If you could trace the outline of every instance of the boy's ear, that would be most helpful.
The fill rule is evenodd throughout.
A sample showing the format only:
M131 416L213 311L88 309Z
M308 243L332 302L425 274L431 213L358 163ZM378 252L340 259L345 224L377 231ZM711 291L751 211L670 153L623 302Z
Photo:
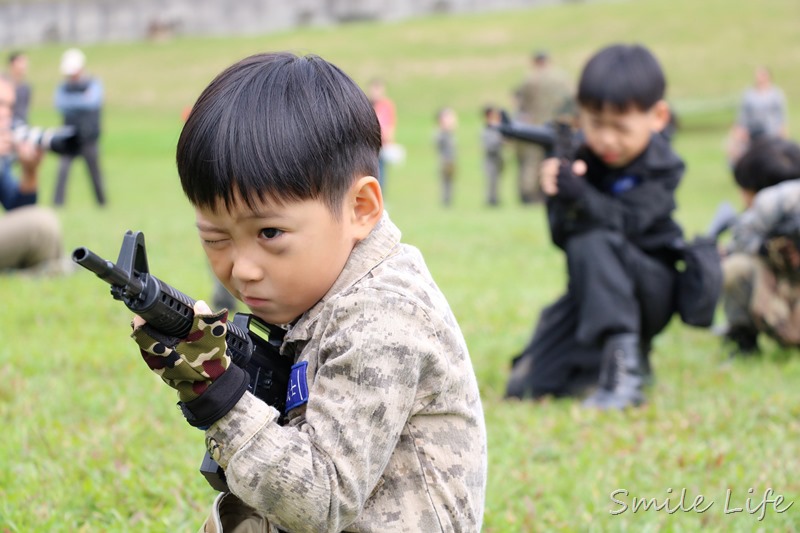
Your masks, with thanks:
M652 109L653 123L653 130L657 132L664 130L671 120L671 114L672 112L668 103L664 100L660 100L655 103Z
M348 215L356 229L356 238L360 240L365 239L378 222L383 214L383 202L381 189L377 179L372 176L363 176L356 181L352 187L350 196L351 202L351 211Z

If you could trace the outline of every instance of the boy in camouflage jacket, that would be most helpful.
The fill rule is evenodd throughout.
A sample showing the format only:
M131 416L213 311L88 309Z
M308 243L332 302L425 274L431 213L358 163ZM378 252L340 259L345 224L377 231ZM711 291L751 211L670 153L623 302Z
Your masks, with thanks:
M759 351L757 340L759 333L766 333L783 345L800 346L800 251L797 246L800 235L800 144L776 137L763 137L754 143L737 163L734 169L734 177L742 192L746 209L737 219L732 228L732 239L724 249L723 268L724 277L723 304L728 324L726 339L734 344L734 355L752 354Z
M446 300L434 282L418 250L400 242L400 232L385 213L377 173L381 137L378 121L365 95L345 73L319 57L276 53L251 56L227 68L199 95L178 142L177 161L183 188L195 210L200 239L216 276L255 316L286 329L280 353L293 361L285 414L237 387L239 370L225 355L226 312L214 313L201 301L195 308L195 326L186 339L164 346L138 316L133 334L148 365L179 392L181 404L207 398L205 412L217 414L203 424L208 451L224 469L230 492L219 495L204 531L480 531L486 479L486 436L479 391L463 336Z

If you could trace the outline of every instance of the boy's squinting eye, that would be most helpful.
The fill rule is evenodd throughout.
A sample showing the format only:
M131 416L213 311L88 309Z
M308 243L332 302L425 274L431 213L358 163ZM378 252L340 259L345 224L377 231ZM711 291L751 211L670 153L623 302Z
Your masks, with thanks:
M201 236L201 238L203 245L208 246L217 246L226 241L226 239L210 239L202 238Z
M201 236L201 241L203 242L203 246L210 249L222 249L225 245L228 239L203 239Z
M283 233L282 231L276 228L265 228L260 231L261 236L267 239L273 239L277 237Z

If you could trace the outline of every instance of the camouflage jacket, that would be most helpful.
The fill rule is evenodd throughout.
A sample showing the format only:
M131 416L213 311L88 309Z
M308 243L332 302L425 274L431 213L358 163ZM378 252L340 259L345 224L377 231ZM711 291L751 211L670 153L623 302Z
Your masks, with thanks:
M573 101L572 89L565 73L551 66L544 69L534 71L529 74L517 90L518 100L518 119L525 123L532 124L543 124L552 120L562 114L568 114L572 111Z
M791 256L797 254L796 244L780 236L780 228L787 226L786 222L794 217L795 221L800 219L800 179L783 182L759 191L755 196L751 207L741 214L732 228L732 239L728 246L728 252L733 253L762 254L767 262L776 273L784 273L797 270L796 259L792 260Z
M289 394L290 404L301 403L289 411L287 425L278 425L278 411L247 393L231 411L206 431L206 445L225 470L232 493L267 517L273 525L288 531L474 532L480 530L484 503L487 453L485 427L477 383L462 333L446 300L432 278L418 249L400 243L400 232L386 215L369 236L355 247L343 271L327 295L288 329L281 351L296 360Z

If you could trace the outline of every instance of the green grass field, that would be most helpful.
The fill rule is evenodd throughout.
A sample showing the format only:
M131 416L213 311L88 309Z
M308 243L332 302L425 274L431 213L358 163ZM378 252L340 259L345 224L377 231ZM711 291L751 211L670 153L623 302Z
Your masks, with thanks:
M173 158L183 111L219 70L250 53L281 49L316 53L336 63L364 86L375 75L385 79L399 110L398 140L407 148L407 162L391 169L386 194L388 210L409 243L419 246L459 320L469 345L483 397L489 437L489 476L484 525L485 532L572 531L800 531L800 503L784 508L800 497L799 355L763 341L764 355L755 361L728 361L715 336L674 321L656 341L653 358L657 379L645 408L623 413L585 411L572 401L510 402L502 398L511 358L528 339L541 308L563 292L563 256L550 244L542 207L522 207L516 200L512 163L504 179L502 207L484 208L478 148L479 110L488 100L509 106L511 88L521 80L531 50L545 46L574 78L591 52L611 42L643 42L660 57L669 79L669 96L683 123L675 144L689 167L679 192L677 217L689 235L703 231L719 201L739 202L724 160L723 143L737 100L759 62L769 65L790 101L791 124L800 124L800 41L797 30L799 10L795 0L640 0L583 3L489 14L430 18L391 24L358 24L251 38L179 39L168 42L86 46L90 70L103 78L107 92L102 153L110 203L104 210L95 206L82 164L73 169L66 206L60 210L68 252L81 245L114 260L126 229L145 231L152 273L196 298L209 298L213 284L195 233L193 213L180 191ZM215 495L197 471L203 452L203 435L183 422L172 392L145 368L128 337L130 314L97 278L84 270L59 279L0 278L0 417L5 425L0 442L0 531L196 531ZM440 207L432 138L434 110L447 103L459 112L459 171L453 208ZM29 48L34 89L32 123L54 126L58 119L51 104L62 46ZM42 174L42 204L52 202L56 158L48 155ZM669 498L669 509L633 509L634 498ZM768 488L785 501L757 508Z

